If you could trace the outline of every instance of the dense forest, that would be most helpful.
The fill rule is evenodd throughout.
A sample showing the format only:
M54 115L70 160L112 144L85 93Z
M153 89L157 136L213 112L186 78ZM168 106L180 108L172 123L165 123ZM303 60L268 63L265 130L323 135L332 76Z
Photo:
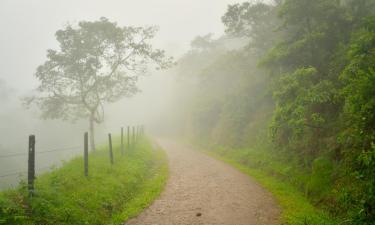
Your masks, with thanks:
M265 152L277 160L287 163L289 168L276 174L298 187L310 200L313 204L327 211L334 217L339 218L340 224L373 224L375 220L375 0L280 0L272 3L253 1L231 5L221 19L227 31L224 36L216 38L210 34L198 37L191 42L191 50L180 59L177 73L181 87L177 98L180 104L184 101L184 107L179 107L177 116L183 123L178 129L191 140L200 145L222 147L235 151L245 151L249 149ZM306 176L298 176L298 171L305 171Z

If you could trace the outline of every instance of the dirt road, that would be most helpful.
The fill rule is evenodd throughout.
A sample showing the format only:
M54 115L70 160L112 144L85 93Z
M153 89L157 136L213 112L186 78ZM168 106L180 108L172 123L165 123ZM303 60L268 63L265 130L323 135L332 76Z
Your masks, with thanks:
M249 177L243 174L225 163L216 160L173 141L159 138L158 143L167 153L169 159L170 169L170 176L168 182L164 191L159 198L147 209L137 217L128 221L126 225L278 225L279 209L272 196Z

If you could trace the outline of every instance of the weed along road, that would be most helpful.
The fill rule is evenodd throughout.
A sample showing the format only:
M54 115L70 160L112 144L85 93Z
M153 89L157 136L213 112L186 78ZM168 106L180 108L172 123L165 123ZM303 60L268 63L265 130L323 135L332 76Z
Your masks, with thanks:
M137 217L128 221L125 225L275 225L280 224L278 220L280 210L271 194L266 191L250 178L230 166L174 141L166 139L158 139L157 141L162 148L166 151L168 156L170 169L170 176L165 189L159 198L147 209Z

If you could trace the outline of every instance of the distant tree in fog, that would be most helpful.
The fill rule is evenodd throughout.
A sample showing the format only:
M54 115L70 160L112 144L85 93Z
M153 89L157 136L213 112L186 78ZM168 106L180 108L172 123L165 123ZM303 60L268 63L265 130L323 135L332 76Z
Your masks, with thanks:
M138 92L136 84L138 76L147 72L149 64L154 64L157 69L165 69L171 65L172 59L166 57L164 51L159 49L154 49L150 42L157 30L155 27L121 27L105 18L93 22L81 21L76 28L68 24L63 30L56 31L56 38L60 46L60 50L47 50L47 61L37 68L35 76L40 81L36 95L25 99L26 105L36 104L41 110L43 119L60 119L74 121L81 118L89 119L91 149L95 151L94 130L94 124L104 122L104 103L111 103L117 101L123 97L129 97Z

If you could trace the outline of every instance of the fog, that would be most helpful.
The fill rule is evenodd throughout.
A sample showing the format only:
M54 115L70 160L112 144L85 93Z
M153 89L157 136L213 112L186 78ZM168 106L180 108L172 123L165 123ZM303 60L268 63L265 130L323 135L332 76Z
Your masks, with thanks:
M253 208L255 201L265 207L268 200L253 199L252 185L266 189L277 199L288 200L280 202L281 222L287 224L371 224L375 219L375 126L375 0L369 0L144 0L0 0L0 211L7 217L1 221L17 224L24 222L47 223L66 220L89 222L97 219L120 222L137 211L130 203L145 207L144 201L153 199L168 179L165 190L172 190L161 203L146 219L164 217L170 222L170 215L190 216L191 221L215 221L221 224L231 224L217 220L217 212L229 212L225 219L238 218L240 213L251 217L256 214L233 210L232 204L220 204L220 189L231 203L237 198L249 203L243 210ZM36 137L35 153L36 187L45 180L48 192L35 198L33 179L29 179L28 195L24 192L26 177L34 177L32 151L28 141ZM255 175L250 186L245 185L245 175L239 180L228 179L237 177L226 164L212 163L201 154L207 154ZM125 155L118 151L121 129L133 131L125 141ZM189 200L181 206L199 205L186 211L176 207L168 207L183 198ZM65 177L73 171L87 177L77 186L75 176ZM145 129L147 138L143 138L138 129L142 125ZM58 197L54 195L59 188L68 190ZM228 185L240 184L229 194ZM70 186L80 187L71 197ZM93 197L87 208L81 205ZM114 152L111 143L108 138L114 137ZM51 205L42 203L52 197Z
M88 122L82 120L72 123L56 120L43 120L39 118L40 114L37 108L27 109L22 105L21 98L29 95L39 85L34 75L37 67L46 60L46 49L54 49L58 47L54 34L57 30L61 29L67 24L74 24L82 20L90 21L105 17L121 26L136 26L155 25L160 28L152 43L157 47L166 50L166 54L177 59L189 49L191 40L196 36L212 33L218 38L225 30L219 18L225 13L228 4L238 2L233 0L218 0L201 1L197 0L119 1L114 0L106 1L81 1L70 0L66 1L18 0L6 0L0 2L0 25L2 32L0 39L0 97L1 101L0 116L0 156L5 156L11 154L26 153L28 136L35 133L37 141L37 151L55 149L77 147L71 151L66 151L48 154L37 155L37 171L41 172L53 165L59 165L62 161L81 153L82 138L83 134L88 128ZM167 71L158 71L152 70L139 79L138 85L141 92L131 98L123 99L116 103L105 106L105 121L97 127L96 137L99 144L106 140L106 132L118 133L121 126L143 124L151 130L164 127L162 118L166 118L172 101L176 80L172 69ZM20 156L0 158L0 175L22 172L26 171L27 158L25 154ZM0 188L16 185L19 175L0 177Z

